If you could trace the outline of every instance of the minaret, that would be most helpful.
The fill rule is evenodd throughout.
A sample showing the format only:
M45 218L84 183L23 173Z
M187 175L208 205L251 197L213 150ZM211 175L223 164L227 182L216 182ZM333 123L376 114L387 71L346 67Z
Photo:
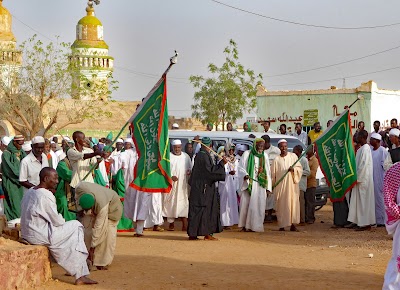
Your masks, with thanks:
M12 31L12 17L10 13L3 5L3 0L0 0L0 69L1 79L4 85L2 86L5 90L8 85L11 91L14 91L18 88L14 87L15 83L11 78L13 77L13 73L21 68L22 58L21 51L17 50L16 45L16 39Z
M73 88L73 97L78 99L87 100L94 97L84 90L90 90L98 86L103 86L103 88L108 88L108 75L113 69L113 57L108 55L108 47L103 38L103 26L99 19L95 17L95 13L93 5L93 1L89 1L86 9L87 15L81 19L79 21L76 27L76 39L72 46L72 55L70 59L74 64L78 66L78 72L74 79ZM108 96L104 95L95 97L105 100ZM107 91L107 89L102 89L101 91ZM95 1L97 5L99 3Z

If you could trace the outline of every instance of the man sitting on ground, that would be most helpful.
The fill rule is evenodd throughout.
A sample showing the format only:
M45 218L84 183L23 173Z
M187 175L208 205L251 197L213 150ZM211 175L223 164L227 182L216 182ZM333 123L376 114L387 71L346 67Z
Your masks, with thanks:
M97 282L86 277L89 273L88 267L86 261L88 254L84 241L83 225L75 220L66 222L62 216L57 211L56 200L53 193L55 192L58 181L58 176L56 170L49 167L45 167L40 172L40 184L29 189L22 199L21 210L22 214L21 219L21 237L31 244L46 246L57 263L67 271L70 275L75 276L75 285L88 284L97 284Z

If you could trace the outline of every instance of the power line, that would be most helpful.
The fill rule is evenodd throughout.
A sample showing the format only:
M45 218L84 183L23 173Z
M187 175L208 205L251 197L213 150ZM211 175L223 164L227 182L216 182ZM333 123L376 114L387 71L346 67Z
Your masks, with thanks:
M322 66L309 69L280 74L265 76L270 78L273 77L277 77L301 73L313 71L322 69L336 66L349 63L363 59L381 54L394 50L399 49L400 45L398 45L398 46L387 49L380 51L367 55L352 59L332 64Z
M29 28L33 31L47 39L51 41L53 41L55 40L49 37L32 27L25 23L15 16L16 15L11 14L13 18L14 18L18 21L25 26Z
M162 76L159 75L146 73L134 71L128 68L127 68L116 66L113 67L116 68L116 69L124 71L128 73L134 74L138 76L154 79L158 79ZM168 82L184 84L190 84L189 82L185 82L173 80L175 79L171 77L168 77Z
M288 86L297 85L310 84L317 83L326 82L330 81L343 80L343 77L337 78L323 80L304 82L298 83L286 84L270 85L269 87ZM370 72L356 75L348 76L346 76L344 77L345 79L368 75L392 70L400 69L400 66L396 66L398 67L394 67L386 69Z
M303 26L317 28L329 29L344 30L352 30L373 29L382 28L400 25L400 23L396 23L388 24L373 26L349 27L338 27L332 26L318 25L298 22L282 19L269 16L254 12L237 7L228 4L215 0L209 0L217 4L236 10L249 14L260 17L275 21L286 23L290 24Z

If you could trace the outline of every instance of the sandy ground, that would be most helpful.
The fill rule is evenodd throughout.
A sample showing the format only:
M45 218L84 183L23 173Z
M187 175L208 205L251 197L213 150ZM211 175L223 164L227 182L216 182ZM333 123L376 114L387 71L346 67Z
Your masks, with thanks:
M276 223L265 225L265 233L243 233L235 229L218 234L219 241L188 241L185 233L180 231L170 232L158 232L146 231L144 238L133 238L131 233L118 234L117 246L114 262L107 271L93 271L89 277L98 281L98 285L77 287L72 285L74 278L64 276L64 271L56 264L52 269L54 279L39 289L145 289L381 289L386 266L391 254L391 240L384 228L375 228L368 232L357 232L347 229L331 230L333 214L331 205L328 205L316 213L317 220L315 224L299 228L302 232L279 232ZM373 258L369 258L368 254L373 254Z

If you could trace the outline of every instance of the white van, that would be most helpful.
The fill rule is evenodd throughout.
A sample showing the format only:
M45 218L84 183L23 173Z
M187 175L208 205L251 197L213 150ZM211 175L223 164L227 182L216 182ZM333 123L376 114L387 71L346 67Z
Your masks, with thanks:
M291 136L272 133L248 132L222 131L199 131L177 130L169 130L169 138L171 141L175 139L180 139L182 143L182 150L184 150L186 144L194 139L195 136L208 137L212 140L212 147L214 151L217 151L220 146L225 146L228 142L236 145L239 144L245 145L248 150L253 144L254 138L250 138L249 135L251 134L258 138L264 135L269 135L272 145L277 146L278 141L283 138L287 140L289 153L297 145L301 145L304 149L306 148L302 142L295 137ZM316 210L319 210L324 205L325 205L329 196L329 188L323 175L320 169L318 169L317 176L316 205Z

